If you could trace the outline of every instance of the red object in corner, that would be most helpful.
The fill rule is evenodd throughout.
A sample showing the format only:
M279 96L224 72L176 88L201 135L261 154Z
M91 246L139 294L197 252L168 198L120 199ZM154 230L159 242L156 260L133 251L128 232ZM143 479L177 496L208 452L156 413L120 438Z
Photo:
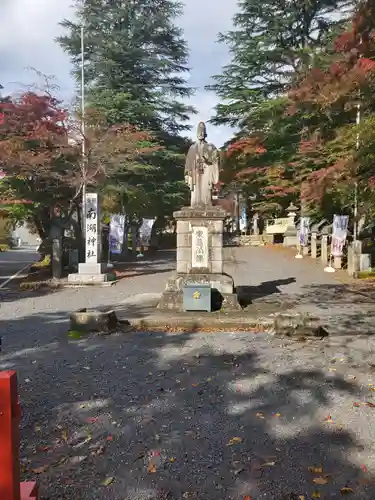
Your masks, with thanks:
M36 482L29 482L20 484L20 459L19 455L20 437L19 427L20 417L20 408L17 387L17 375L15 371L0 371L0 473L0 500L37 500L38 496Z
M24 483L20 483L21 495L21 500L37 500L38 498L38 491L36 482L22 482Z

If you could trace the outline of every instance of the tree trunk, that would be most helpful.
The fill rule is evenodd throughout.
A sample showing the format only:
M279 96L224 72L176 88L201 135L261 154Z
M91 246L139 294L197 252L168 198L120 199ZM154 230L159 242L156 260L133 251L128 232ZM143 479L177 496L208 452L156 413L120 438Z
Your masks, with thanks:
M40 238L43 240L48 237L49 229L47 230L46 225L47 225L45 221L40 217L36 214L33 218L33 222Z
M79 202L75 202L76 211L77 217L77 223L75 227L75 237L77 241L77 245L79 256L79 258L80 262L84 262L85 258L85 242L83 236L83 227L82 214Z
M128 254L128 240L129 226L129 222L124 209L123 208L122 213L125 217L124 218L124 231L122 245L121 257L126 257Z

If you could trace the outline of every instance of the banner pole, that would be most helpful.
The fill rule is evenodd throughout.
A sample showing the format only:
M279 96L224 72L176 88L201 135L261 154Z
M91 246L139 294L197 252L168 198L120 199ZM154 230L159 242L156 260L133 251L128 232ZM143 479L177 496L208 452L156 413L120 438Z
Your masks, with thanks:
M108 229L108 251L107 264L107 268L112 268L114 267L112 263L111 262L111 235L110 224L109 222Z

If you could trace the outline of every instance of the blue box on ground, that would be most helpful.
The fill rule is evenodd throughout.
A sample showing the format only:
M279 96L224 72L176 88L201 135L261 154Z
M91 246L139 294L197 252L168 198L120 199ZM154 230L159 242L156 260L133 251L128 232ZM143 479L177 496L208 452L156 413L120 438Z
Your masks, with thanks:
M204 311L211 312L211 288L210 284L191 283L183 286L183 307L184 311Z

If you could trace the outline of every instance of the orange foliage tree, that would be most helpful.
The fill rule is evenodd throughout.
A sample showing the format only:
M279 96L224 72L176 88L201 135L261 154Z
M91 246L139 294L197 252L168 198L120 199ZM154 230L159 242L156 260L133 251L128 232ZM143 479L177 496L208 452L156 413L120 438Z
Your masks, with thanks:
M149 154L156 149L149 134L130 126L107 126L105 122L95 110L89 110L84 137L77 121L73 119L59 101L47 93L28 92L1 104L0 125L0 167L6 175L1 182L2 195L9 199L22 199L30 201L33 209L28 212L29 221L35 225L40 236L44 238L49 235L51 218L57 207L67 216L71 216L74 211L80 211L82 189L85 182L90 190L100 188L121 169L140 170L142 156ZM82 140L86 145L86 155L83 160L81 153Z

